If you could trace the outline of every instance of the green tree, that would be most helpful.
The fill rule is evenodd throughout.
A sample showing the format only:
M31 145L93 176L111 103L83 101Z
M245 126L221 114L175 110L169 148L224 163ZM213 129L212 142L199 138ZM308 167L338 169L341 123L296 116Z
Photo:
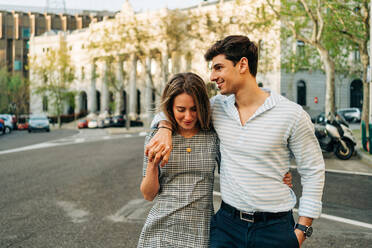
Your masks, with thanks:
M367 71L369 64L368 44L370 36L370 0L356 0L342 3L338 1L327 1L326 4L329 10L328 21L333 25L330 25L330 32L342 35L342 37L352 44L351 47L358 50L360 55L359 58L362 65L363 96L363 101L362 118L368 126L369 119L370 85L367 81Z
M30 69L34 79L31 84L36 93L42 96L46 95L52 99L53 108L57 117L59 127L61 127L61 115L63 112L63 103L71 98L71 92L68 91L75 77L75 73L74 68L71 64L71 60L66 43L63 36L60 41L58 49L51 49L42 55L36 56L30 58Z
M325 34L325 19L324 15L327 15L327 10L324 4L319 0L296 0L292 1L282 0L280 2L280 7L275 5L273 0L266 0L269 6L284 25L283 26L290 31L295 41L300 41L316 49L320 59L321 67L325 72L326 76L326 87L325 108L326 116L335 112L335 64L334 59L331 55L324 38Z
M19 114L27 114L29 110L29 83L27 79L15 73L14 74L7 71L7 68L4 67L0 69L0 113L10 113L19 116Z

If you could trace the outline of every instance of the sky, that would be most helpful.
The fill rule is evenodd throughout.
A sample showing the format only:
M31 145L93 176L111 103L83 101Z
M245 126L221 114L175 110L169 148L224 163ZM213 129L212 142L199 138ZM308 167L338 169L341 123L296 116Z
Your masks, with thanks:
M134 10L137 11L154 10L166 7L171 8L180 8L192 6L196 5L204 0L129 0ZM122 5L126 0L65 0L66 8L69 9L79 9L102 10L107 10L116 11L120 10ZM5 5L35 6L40 7L46 7L47 0L0 0L0 4ZM50 6L63 6L63 0L49 0Z

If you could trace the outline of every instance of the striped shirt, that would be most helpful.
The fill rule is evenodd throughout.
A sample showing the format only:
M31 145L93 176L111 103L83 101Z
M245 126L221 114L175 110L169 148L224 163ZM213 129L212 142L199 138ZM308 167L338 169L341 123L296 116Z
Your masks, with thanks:
M324 183L324 175L325 167L321 151L317 140L314 134L314 127L307 113L297 104L274 92L272 92L263 105L259 107L244 125L241 124L239 114L235 104L235 95L226 96L218 95L211 99L213 123L220 140L221 165L220 182L222 200L240 210L250 212L279 212L291 210L296 205L296 197L294 193L282 180L285 173L289 171L291 158L294 154L303 189L299 204L299 215L312 218L318 218L321 213L322 203L321 201ZM152 123L156 123L165 118L159 114Z

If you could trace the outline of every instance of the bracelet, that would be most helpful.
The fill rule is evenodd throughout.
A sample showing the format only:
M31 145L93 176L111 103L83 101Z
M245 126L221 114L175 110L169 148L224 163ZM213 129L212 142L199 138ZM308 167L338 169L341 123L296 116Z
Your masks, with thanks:
M170 128L165 126L159 126L158 129L163 128L170 130L172 132L174 131Z

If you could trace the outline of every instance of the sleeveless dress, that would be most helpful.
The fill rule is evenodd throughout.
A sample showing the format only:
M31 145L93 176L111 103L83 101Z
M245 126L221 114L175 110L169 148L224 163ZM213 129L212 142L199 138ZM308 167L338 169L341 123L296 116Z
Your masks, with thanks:
M193 248L209 247L209 240L210 220L214 212L213 203L213 193L214 171L219 160L219 143L217 135L214 131L200 131L191 138L185 138L178 134L173 134L172 145L173 147L169 161L163 168L159 167L159 179L160 189L154 205L150 211L141 233L137 248L151 247L182 248L188 247ZM145 146L155 134L156 129L146 137ZM147 156L144 157L143 176L145 176L147 164Z

